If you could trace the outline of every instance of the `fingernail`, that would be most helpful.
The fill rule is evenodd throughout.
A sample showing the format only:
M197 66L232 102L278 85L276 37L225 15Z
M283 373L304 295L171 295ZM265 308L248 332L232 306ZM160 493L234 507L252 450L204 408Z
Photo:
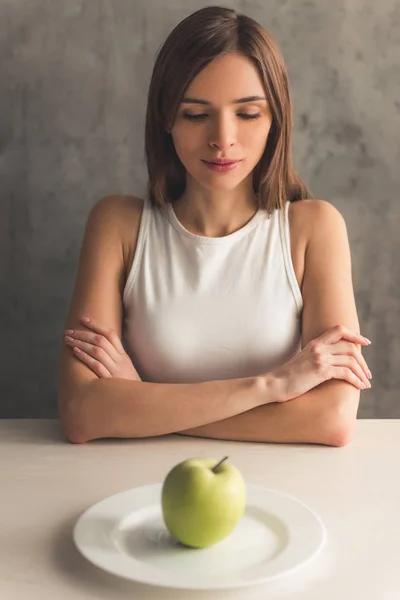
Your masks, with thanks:
M368 370L368 376L371 380L372 378L372 374L370 370Z
M86 317L81 317L81 320L86 323L90 322L90 318Z
M368 339L369 338L364 337L364 340L369 344L373 343Z

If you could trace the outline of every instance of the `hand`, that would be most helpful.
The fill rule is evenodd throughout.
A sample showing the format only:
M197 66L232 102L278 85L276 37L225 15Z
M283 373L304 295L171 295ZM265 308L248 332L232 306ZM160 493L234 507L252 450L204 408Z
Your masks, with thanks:
M278 384L278 402L284 402L300 396L323 382L334 378L345 380L359 389L371 388L368 378L372 376L364 359L356 344L365 345L369 343L363 336L352 332L343 326L338 325L328 330L320 336L310 341L304 348L286 363L272 372L275 379Z
M132 363L131 359L127 355L117 334L114 330L102 325L99 321L92 319L87 323L81 318L86 327L94 331L76 330L66 330L64 341L73 348L75 356L87 365L100 378L116 378L141 381L141 379Z

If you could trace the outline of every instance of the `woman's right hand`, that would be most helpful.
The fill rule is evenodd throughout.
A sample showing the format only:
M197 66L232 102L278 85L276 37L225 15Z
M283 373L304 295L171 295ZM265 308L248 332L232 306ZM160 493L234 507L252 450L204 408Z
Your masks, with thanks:
M328 330L320 336L312 340L299 352L287 362L272 372L277 384L277 402L285 402L302 395L323 382L334 378L348 381L358 389L370 388L369 378L369 370L365 360L355 344L368 345L368 341L361 335L353 332L343 326L339 325Z

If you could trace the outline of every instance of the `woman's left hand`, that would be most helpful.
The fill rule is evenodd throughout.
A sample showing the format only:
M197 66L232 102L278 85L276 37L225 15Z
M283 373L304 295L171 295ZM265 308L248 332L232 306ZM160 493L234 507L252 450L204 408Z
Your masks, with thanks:
M66 344L73 348L74 355L89 367L100 378L116 378L141 381L140 377L124 349L120 340L116 332L112 329L103 325L93 318L87 323L81 318L82 324L93 331L79 330L64 330L65 335L64 340Z

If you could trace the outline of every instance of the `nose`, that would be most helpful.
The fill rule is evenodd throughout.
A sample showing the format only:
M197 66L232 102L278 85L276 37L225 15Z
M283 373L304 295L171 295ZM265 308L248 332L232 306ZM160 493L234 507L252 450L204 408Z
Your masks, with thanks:
M227 116L215 119L211 126L208 138L209 145L213 148L217 148L221 150L227 150L235 145L237 132L235 126Z

